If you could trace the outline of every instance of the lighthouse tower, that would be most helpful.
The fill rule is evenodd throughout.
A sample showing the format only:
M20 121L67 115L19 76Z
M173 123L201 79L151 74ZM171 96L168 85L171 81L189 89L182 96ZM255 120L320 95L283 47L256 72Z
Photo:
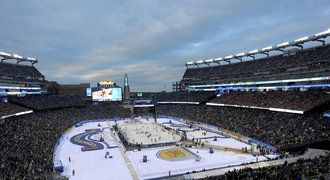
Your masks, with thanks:
M125 74L124 79L124 99L126 102L129 101L130 97L130 93L128 81L128 77L127 74Z

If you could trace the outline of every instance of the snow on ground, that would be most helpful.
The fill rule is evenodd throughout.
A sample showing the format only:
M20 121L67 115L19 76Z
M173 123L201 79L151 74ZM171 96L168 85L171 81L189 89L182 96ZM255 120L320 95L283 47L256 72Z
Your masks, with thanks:
M111 131L110 128L107 128L103 130L103 132L96 134L92 136L91 135L91 139L96 140L100 140L101 136L102 137L104 138L104 142L105 142L111 147L117 146L116 142L114 140L111 135Z
M217 141L213 141L214 138L209 138L211 139L203 139L202 142L208 141L207 142L208 144L220 146L232 148L239 149L245 148L245 147L249 149L251 146L249 144L239 141L236 140L232 138L217 138Z
M171 122L173 124L186 124L182 122L181 121L167 118L157 118L157 123L164 124L162 123L167 123Z
M211 132L207 132L204 130L198 130L194 131L191 131L187 133L187 138L191 140L192 138L197 139L201 139L202 142L205 142L209 144L214 145L225 147L240 149L245 147L250 148L250 145L246 143L239 141L230 137L226 137L225 135L218 134ZM217 140L218 141L214 141L214 137L218 137ZM203 133L205 133L206 132L205 136Z
M143 123L150 123L155 122L155 119L152 117L144 118L142 117L139 117L135 119Z
M189 148L189 150L201 156L201 160L196 162L195 158L191 158L183 160L171 161L161 159L157 157L157 152L165 149L169 149L172 147L160 147L162 148L145 149L138 151L127 151L126 153L130 159L139 176L144 179L160 177L164 176L168 176L169 169L171 171L171 175L177 174L181 174L194 171L200 171L204 169L210 169L224 167L242 164L243 163L254 162L257 160L254 156L247 154L239 154L232 152L216 151L211 155L208 150L204 149L205 150L195 149ZM149 161L145 163L142 162L143 155L147 155ZM259 157L259 161L266 160L266 157Z
M57 160L61 160L64 167L64 171L62 175L70 177L70 180L80 179L84 179L88 180L93 179L101 180L118 179L132 179L127 167L121 154L118 148L105 149L101 150L93 151L81 152L81 146L75 145L70 142L70 138L75 135L83 132L87 129L101 128L96 125L100 124L95 122L96 123L88 123L78 128L73 129L66 135L58 148L55 158ZM113 158L109 159L105 159L105 153L108 151ZM107 122L101 122L101 127L108 127ZM76 175L72 176L72 172L73 168L75 170L75 174ZM69 162L69 157L71 157L71 162ZM112 121L111 124L115 124Z
M218 134L212 132L208 132L204 130L197 130L193 131L187 132L187 138L190 139L195 138L193 139L206 138L212 138L217 137L228 138L224 135ZM205 136L204 134L205 132Z

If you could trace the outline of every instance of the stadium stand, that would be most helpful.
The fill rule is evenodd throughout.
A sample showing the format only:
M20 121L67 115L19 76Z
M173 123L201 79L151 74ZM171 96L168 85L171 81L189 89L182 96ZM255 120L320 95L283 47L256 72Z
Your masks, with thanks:
M269 91L267 92L233 92L224 94L210 101L211 103L228 104L233 105L252 106L265 107L278 108L307 111L326 103L330 101L330 94L323 92L312 92L306 91L308 92L296 91Z
M21 112L22 112L29 110L25 108L11 103L9 102L0 102L0 118L4 116L6 116Z
M118 107L114 107L104 104L94 106L89 106L78 108L71 108L41 111L22 116L9 118L2 123L0 123L0 148L0 175L1 179L46 179L53 170L52 161L54 148L58 140L62 134L76 123L82 120L109 118L127 118L131 116L130 110Z
M51 95L47 96L38 96L18 97L11 97L10 100L12 102L20 105L26 107L37 110L41 110L59 108L70 107L83 106L86 104L82 97L77 95Z
M215 97L215 92L162 92L160 93L156 93L156 101L159 102L196 102L200 103L205 102L211 99L211 98Z
M302 115L278 112L271 112L263 110L227 107L220 107L201 105L185 105L174 104L170 105L160 105L157 107L158 115L162 115L178 117L199 122L207 123L213 125L253 138L272 145L278 148L278 150L293 149L297 147L301 147L329 140L330 125L328 120L319 115Z
M329 176L330 160L330 154L324 156L317 157L314 159L299 159L297 162L288 164L286 163L282 165L264 167L255 169L249 168L240 169L227 172L223 175L203 178L203 180L217 180L240 179L316 179L325 180Z
M0 62L0 80L3 81L7 81L30 82L46 82L45 77L45 76L40 73L34 66L22 65L20 65L9 63Z
M273 80L288 79L305 78L326 76L329 75L330 55L330 45L323 46L315 47L308 49L297 51L294 55L285 56L282 54L267 58L252 60L244 62L217 66L194 68L187 68L185 72L181 83L186 85L195 84L208 84L212 81L217 82L217 84L224 83L239 82L260 81Z

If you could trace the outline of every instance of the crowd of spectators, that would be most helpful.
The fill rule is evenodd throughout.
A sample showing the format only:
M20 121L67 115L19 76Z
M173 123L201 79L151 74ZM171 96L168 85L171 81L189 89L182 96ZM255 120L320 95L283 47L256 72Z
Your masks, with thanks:
M195 68L189 68L185 71L182 82L185 84L195 84L201 82L215 81L219 83L242 82L255 81L274 80L285 79L306 78L324 76L329 76L330 54L330 45L326 45L312 48L296 52L295 55L291 55L287 56L281 55L238 63L234 63L226 65Z
M141 116L153 116L154 114L154 107L134 107L134 114L136 117Z
M82 98L81 96L75 95L51 95L47 96L43 95L44 96L37 96L17 97L11 97L10 100L12 102L23 106L26 107L38 110L52 109L56 108L73 107L82 106L86 105L86 103Z
M213 103L228 104L233 105L254 106L270 108L270 107L275 108L281 108L286 109L307 111L313 108L330 101L330 94L323 92L312 92L306 91L308 92L296 91L270 91L266 92L233 92L222 94L221 96L214 99L209 102Z
M18 106L9 102L0 102L0 118L4 116L11 115L15 114L16 113L27 111L29 110L23 107L19 106Z
M131 117L130 110L116 106L104 104L97 105L90 105L82 107L67 108L61 109L39 111L26 115L13 117L3 120L0 124L0 175L0 179L46 179L52 172L52 165L53 151L56 144L62 134L76 123L83 120L109 118L127 118Z
M290 164L284 163L283 165L271 166L264 167L252 169L253 168L245 168L231 171L227 172L223 175L216 176L203 178L205 180L237 180L235 179L244 180L260 180L283 179L316 179L325 180L329 176L329 172L330 155L328 154L325 156L321 156L314 159L298 159L297 162L291 163Z
M215 97L215 92L163 92L159 93L156 93L156 101L159 102L199 102L199 103L208 101L210 98Z
M30 81L44 81L45 77L45 76L40 73L34 66L22 65L20 65L9 63L0 62L0 79L3 80L11 80Z
M255 139L274 146L281 150L298 147L324 141L329 140L330 124L329 119L326 118L320 115L303 115L262 110L245 108L211 106L203 105L187 105L174 104L170 105L157 105L157 115L173 116L195 121L211 124Z
M79 121L91 119L118 118L130 118L132 115L129 109L125 109L113 104L97 103L87 104L78 96L36 96L34 97L11 98L10 101L39 110L34 113L5 119L0 122L0 177L4 179L46 179L47 175L52 174L52 160L54 148L58 140L63 133ZM222 107L201 105L170 104L172 105L156 105L157 115L163 115L179 117L200 122L207 123L236 132L272 145L281 150L327 140L330 138L329 131L330 130L329 119L318 115L301 115L253 109L242 108ZM166 93L171 95L163 97L168 101L179 101L184 100L188 97L200 102L205 101L215 95L211 93L204 94L198 99L197 95L202 95L198 94L190 95L193 93ZM0 102L1 113L21 111L26 109L10 103ZM248 177L261 177L266 170L254 170L248 169L239 171L238 175L243 174ZM153 114L153 107L147 110L143 109L136 109L136 115ZM303 170L305 176L314 174L322 170L312 171L305 167ZM278 167L270 167L269 171L274 173L274 177L278 177ZM226 174L226 177L237 177L237 171ZM292 166L288 164L292 173L299 172L295 168L297 165ZM303 162L301 166L317 162L312 160L309 162ZM299 104L298 98L289 100ZM304 96L300 102L308 103ZM184 97L176 97L181 94ZM278 94L278 97L285 97ZM281 168L279 172L283 172Z

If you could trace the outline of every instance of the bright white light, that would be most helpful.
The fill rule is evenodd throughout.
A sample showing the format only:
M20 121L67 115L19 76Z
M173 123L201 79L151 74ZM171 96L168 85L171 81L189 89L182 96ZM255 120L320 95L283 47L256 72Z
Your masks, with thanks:
M289 45L289 42L284 42L282 43L277 45L277 47L283 47Z
M269 47L262 48L262 51L267 51L272 49L274 47L270 46L267 46Z
M19 55L15 54L13 54L13 57L17 59L23 59L23 57Z
M33 61L37 61L36 60L35 58L27 57L27 60Z
M202 60L197 61L198 64L201 64L205 62Z
M249 54L254 54L258 53L259 50L257 49L250 51Z
M329 35L330 33L330 29L327 30L322 32L320 32L316 34L314 35L318 37L320 37L318 36Z
M213 62L215 60L211 59L207 59L209 60L205 60L205 62Z
M11 56L11 54L3 52L0 52L0 55L3 56Z
M295 42L300 42L308 40L309 37L307 36L305 36L301 38L295 40Z
M220 58L216 58L215 61L222 61L223 59L221 56Z
M190 65L194 64L194 62L188 62L185 64Z
M245 56L245 53L240 53L236 55L236 56L240 57Z
M226 56L225 59L232 59L233 57L233 55L228 55L230 56Z

